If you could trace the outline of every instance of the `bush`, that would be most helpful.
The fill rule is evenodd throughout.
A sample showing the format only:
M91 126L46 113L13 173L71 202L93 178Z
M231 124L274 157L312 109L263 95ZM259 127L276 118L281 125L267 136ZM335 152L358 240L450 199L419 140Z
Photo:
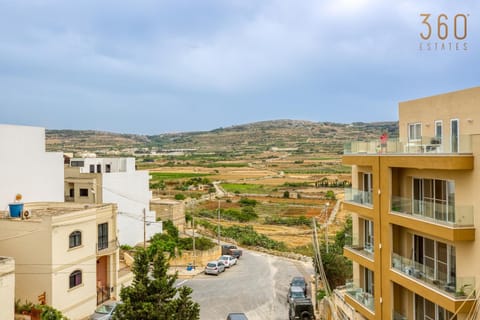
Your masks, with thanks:
M242 198L239 200L239 204L242 206L251 206L253 207L257 205L257 201L254 199Z
M174 196L175 200L185 200L185 198L186 198L184 194L177 194Z

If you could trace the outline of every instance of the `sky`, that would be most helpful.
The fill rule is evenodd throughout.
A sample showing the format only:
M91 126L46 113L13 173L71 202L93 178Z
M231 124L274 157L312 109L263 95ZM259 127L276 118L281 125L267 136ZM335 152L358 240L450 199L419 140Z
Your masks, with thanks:
M76 1L54 0L0 0L0 123L39 126L49 129L101 130L122 133L149 134L207 130L265 120L290 119L346 123L357 122L396 121L398 102L472 87L480 85L480 0L197 0L148 1L88 0Z

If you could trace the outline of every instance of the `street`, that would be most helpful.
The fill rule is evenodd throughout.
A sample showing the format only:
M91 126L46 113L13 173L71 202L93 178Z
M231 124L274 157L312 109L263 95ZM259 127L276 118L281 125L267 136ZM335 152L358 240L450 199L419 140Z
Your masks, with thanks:
M251 251L244 250L243 256L239 259L237 264L218 276L200 274L193 278L186 281L182 281L182 285L190 286L193 290L192 299L200 304L200 320L225 320L229 312L243 312L247 315L249 320L257 320L273 319L283 320L288 319L287 298L286 296L290 280L294 276L303 275L309 282L313 269L312 264ZM310 283L309 290L310 295Z

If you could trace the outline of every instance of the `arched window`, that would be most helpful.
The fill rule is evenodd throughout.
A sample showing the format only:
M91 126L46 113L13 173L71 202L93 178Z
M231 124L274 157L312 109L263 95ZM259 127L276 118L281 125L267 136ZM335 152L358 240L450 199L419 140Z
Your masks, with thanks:
M82 244L81 233L80 231L75 231L71 233L69 237L69 248L73 248L81 245Z
M72 272L69 277L69 288L73 288L81 284L82 282L82 271L80 270L76 270Z

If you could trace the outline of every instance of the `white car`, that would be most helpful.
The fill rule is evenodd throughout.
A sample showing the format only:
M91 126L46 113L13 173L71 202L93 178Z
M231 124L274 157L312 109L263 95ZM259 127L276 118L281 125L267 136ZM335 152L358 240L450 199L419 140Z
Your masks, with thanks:
M218 276L220 273L225 271L225 266L222 261L209 261L205 267L204 273L207 274L213 274Z
M230 255L223 255L218 258L218 261L222 261L224 263L225 267L229 268L231 266L235 265L237 263L237 259L234 257Z

